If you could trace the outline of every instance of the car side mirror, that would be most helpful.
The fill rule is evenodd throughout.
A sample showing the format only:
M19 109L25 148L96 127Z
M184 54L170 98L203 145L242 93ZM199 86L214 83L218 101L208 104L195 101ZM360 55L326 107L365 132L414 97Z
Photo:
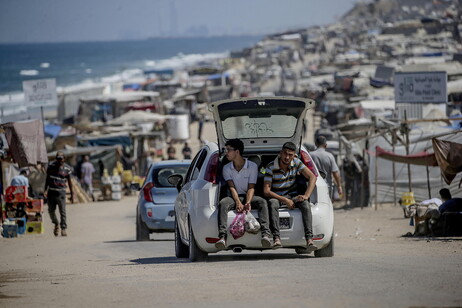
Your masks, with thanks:
M173 185L177 188L178 192L180 192L182 183L183 183L183 177L181 175L177 174L174 174L168 177L168 182Z
M131 183L130 186L130 190L136 191L140 191L141 189L141 187L139 183Z

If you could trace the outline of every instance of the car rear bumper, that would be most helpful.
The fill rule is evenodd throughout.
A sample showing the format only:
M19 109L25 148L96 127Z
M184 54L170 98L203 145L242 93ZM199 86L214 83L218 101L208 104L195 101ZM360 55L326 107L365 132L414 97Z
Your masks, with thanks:
M218 238L218 223L217 210L213 211L209 208L203 208L203 210L195 212L196 217L191 217L191 221L196 241L199 247L204 251L211 253L218 252L213 241ZM323 248L328 245L332 237L333 231L333 209L331 203L318 203L312 207L313 232L315 245L319 249ZM284 209L280 209L279 214L280 218L286 217L291 220L291 225L289 229L280 229L280 236L283 247L288 248L306 247L306 242L301 213L298 209L292 210ZM228 247L238 246L244 249L262 249L261 242L261 233L254 234L246 233L240 238L234 239L228 231L227 242ZM235 217L235 212L231 210L228 214L228 227ZM258 218L258 212L252 209L252 214ZM208 223L199 223L206 221Z
M162 204L148 203L144 203L140 208L141 219L150 230L156 232L173 232L175 224L174 204ZM150 211L151 216L147 215Z

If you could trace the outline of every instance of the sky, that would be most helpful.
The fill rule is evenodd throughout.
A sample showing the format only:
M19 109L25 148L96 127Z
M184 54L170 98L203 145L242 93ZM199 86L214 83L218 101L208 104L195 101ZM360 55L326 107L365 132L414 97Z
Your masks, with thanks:
M0 43L64 42L77 41L102 41L143 39L152 37L199 36L220 35L262 35L297 28L334 23L355 4L356 0L77 0L0 0Z

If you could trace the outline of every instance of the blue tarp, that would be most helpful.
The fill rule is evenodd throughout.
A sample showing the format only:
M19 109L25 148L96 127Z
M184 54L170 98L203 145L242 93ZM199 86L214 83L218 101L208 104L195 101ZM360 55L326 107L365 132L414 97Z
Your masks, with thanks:
M129 147L132 145L131 139L129 135L119 135L115 136L110 136L86 138L79 141L80 146L107 146L120 145L124 148Z
M44 132L46 137L51 137L49 138L55 139L59 134L62 129L62 127L58 125L50 124L46 124L44 128L45 131Z
M148 75L148 74L165 75L172 75L174 74L174 70L172 69L155 69L153 70L146 70L145 69L144 74Z
M223 77L221 76L228 77L229 75L229 73L225 73L223 74L215 74L208 76L208 78L206 79L211 80L216 79L220 79Z

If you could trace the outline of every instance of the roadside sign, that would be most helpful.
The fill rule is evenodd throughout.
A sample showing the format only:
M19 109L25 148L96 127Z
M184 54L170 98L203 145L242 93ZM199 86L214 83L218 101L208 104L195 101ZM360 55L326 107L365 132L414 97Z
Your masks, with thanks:
M23 81L23 89L25 97L25 101L27 106L44 106L57 105L58 103L56 89L56 79L40 79L38 80L31 80Z
M394 79L395 101L397 103L447 103L447 73L444 71L438 71L436 72L395 72Z

